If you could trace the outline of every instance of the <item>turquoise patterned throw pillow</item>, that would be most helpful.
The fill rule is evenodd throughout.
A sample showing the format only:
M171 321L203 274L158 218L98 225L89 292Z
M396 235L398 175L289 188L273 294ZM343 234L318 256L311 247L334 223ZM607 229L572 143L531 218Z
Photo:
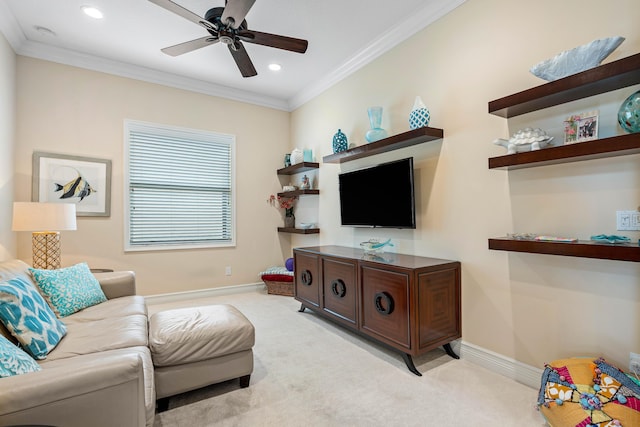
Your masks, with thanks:
M54 348L66 333L66 326L58 319L34 286L23 278L17 277L0 284L0 319L7 329L22 345L24 349L36 359L44 359L49 352Z
M97 279L93 275L86 263L81 263L70 267L54 270L29 269L33 276L37 284L57 314L61 317L65 317L83 309L106 301L106 298Z
M27 373L39 371L41 368L37 362L17 346L12 343L4 337L0 335L0 378L4 378Z

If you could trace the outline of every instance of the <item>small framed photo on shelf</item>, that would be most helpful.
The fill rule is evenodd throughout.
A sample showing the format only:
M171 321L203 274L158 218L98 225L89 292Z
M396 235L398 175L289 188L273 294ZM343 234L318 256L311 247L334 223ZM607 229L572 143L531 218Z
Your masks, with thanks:
M564 122L564 145L570 144L594 140L598 139L598 111L593 111L570 116Z

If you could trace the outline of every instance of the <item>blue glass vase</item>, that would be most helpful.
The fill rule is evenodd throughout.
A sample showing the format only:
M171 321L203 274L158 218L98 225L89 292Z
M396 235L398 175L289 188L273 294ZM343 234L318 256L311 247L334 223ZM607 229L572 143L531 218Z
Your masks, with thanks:
M637 91L628 97L622 104L618 112L618 121L620 125L626 132L633 133L640 132L640 91Z
M381 128L382 116L383 107L370 107L368 109L368 113L370 124L371 129L365 134L365 138L369 143L383 139L388 136L387 131Z

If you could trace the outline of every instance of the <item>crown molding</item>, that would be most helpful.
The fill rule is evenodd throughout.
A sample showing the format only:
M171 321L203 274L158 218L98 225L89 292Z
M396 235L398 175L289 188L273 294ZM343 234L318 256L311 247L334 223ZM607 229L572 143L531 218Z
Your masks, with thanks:
M289 111L293 111L374 60L418 32L464 3L467 0L438 0L429 2L426 6L413 15L407 20L400 23L376 39L361 51L353 57L324 78L307 87L289 99Z
M288 111L288 105L285 99L279 99L241 90L161 71L108 59L92 55L30 41L25 41L16 52L21 55L91 70L162 85L223 98L281 110Z
M13 13L6 2L0 1L0 31L4 36L14 51L17 52L20 45L26 42L26 38L22 30L18 24Z

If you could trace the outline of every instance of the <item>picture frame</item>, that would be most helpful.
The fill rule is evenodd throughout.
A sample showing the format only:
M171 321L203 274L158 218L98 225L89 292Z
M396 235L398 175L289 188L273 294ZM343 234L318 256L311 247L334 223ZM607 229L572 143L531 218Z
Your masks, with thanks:
M598 111L593 111L569 116L564 122L564 145L594 140L598 139Z
M38 202L61 203L75 203L77 216L87 216L110 217L111 187L111 160L41 152L33 152L32 201Z

